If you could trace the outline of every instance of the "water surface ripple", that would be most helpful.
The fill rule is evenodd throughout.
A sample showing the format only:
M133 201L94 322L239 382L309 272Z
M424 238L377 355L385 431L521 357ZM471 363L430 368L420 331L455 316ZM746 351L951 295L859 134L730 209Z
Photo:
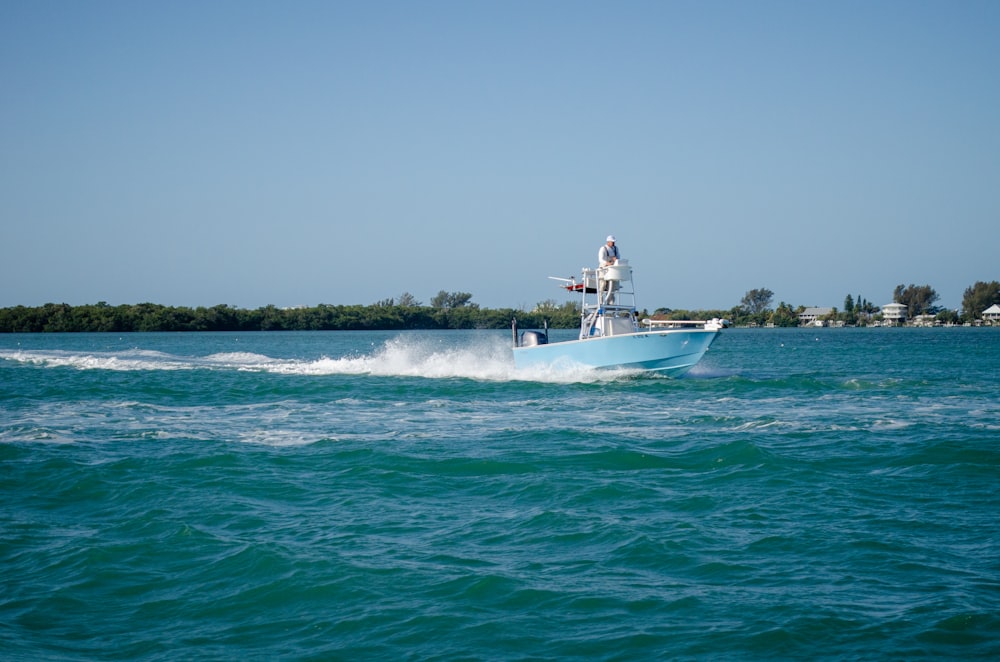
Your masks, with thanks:
M447 659L996 658L1000 653L1000 414L1000 329L904 329L729 330L689 376L675 380L622 373L514 372L503 332L8 335L0 337L0 651L10 660L229 659Z

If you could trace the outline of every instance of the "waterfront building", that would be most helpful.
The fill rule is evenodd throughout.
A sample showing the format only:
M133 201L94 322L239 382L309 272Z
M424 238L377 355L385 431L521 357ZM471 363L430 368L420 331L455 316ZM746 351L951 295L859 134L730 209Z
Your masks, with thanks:
M798 316L800 326L823 326L822 319L833 312L833 308L827 307L809 307L802 311Z
M898 303L892 303L882 306L883 321L886 325L899 326L903 324L907 318L907 305Z

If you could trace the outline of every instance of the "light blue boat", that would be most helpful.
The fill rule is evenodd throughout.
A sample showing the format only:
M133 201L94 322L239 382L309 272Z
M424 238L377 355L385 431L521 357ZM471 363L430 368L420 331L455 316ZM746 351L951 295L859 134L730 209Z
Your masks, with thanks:
M514 363L517 369L586 367L600 369L619 369L655 372L675 377L682 375L696 365L727 324L725 320L658 321L647 319L639 321L636 308L631 268L625 260L620 260L614 265L597 269L583 268L582 280L552 278L563 283L562 288L581 294L581 325L578 339L550 343L547 331L519 331L516 320L512 322Z

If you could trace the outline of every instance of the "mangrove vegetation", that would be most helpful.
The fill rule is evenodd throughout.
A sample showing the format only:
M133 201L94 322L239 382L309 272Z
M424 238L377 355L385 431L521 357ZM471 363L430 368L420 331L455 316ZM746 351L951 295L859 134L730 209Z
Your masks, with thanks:
M471 293L441 291L426 306L407 293L369 305L320 305L282 308L271 305L249 310L228 305L190 308L149 303L110 305L105 302L75 306L64 303L49 303L35 307L17 306L0 309L0 333L59 332L250 331L460 329L497 329L509 327L515 317L522 328L536 328L546 324L553 328L575 328L580 323L576 300L560 304L550 300L539 303L531 310L483 308L473 302ZM806 307L781 302L773 307L774 292L764 287L748 290L739 304L728 310L678 310L660 307L653 312L639 311L639 316L666 319L726 319L736 326L799 326ZM942 324L977 323L986 309L1000 302L1000 281L978 282L965 290L962 311L943 310L934 306L939 296L929 285L898 285L893 294L893 302L905 305L908 319L927 318ZM842 308L825 308L821 321L839 325L860 326L881 322L880 309L860 295L846 295Z

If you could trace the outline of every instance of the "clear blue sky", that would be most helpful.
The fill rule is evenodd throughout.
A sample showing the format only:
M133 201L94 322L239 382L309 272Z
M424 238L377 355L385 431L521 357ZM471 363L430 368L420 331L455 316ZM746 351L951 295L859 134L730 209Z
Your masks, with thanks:
M757 286L773 290L777 304L842 306L846 294L887 304L897 283L930 284L947 307L959 307L965 287L1000 275L1000 1L554 1L174 1L9 1L0 3L0 305L155 302L169 305L368 304L408 292L426 304L439 290L469 292L482 307L531 306L546 299L567 300L547 276L570 276L595 263L597 250L611 232L635 269L639 305L651 308L730 308Z

